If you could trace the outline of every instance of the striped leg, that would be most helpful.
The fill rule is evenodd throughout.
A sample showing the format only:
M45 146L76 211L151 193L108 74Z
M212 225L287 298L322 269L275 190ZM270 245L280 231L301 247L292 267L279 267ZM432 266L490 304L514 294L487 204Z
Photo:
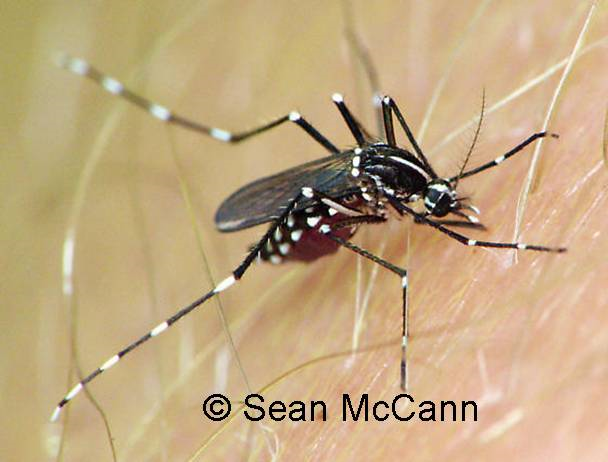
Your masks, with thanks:
M382 100L382 106L384 118L385 128L388 144L392 146L396 146L392 118L393 111L418 157L425 166L427 170L431 173L434 178L438 177L417 142L412 132L394 100L389 96L385 96Z
M521 250L528 250L548 252L554 252L561 253L566 251L566 248L555 248L536 245L532 245L520 243L508 243L500 242L480 241L472 239L451 230L447 228L442 224L428 218L396 200L389 198L390 202L394 205L397 210L404 212L414 217L415 221L431 226L443 233L463 244L469 246L516 249Z
M362 224L379 224L384 223L388 220L383 217L375 215L358 215L360 216L349 217L331 224L330 229L334 231L347 227L356 226Z
M51 421L57 420L63 407L82 391L84 387L102 373L109 369L125 356L152 338L157 336L166 330L175 323L211 298L230 287L243 276L260 251L272 237L279 226L283 223L302 197L301 192L296 198L289 202L280 215L275 220L260 240L251 250L240 265L235 269L231 275L222 281L213 289L177 312L172 316L158 325L149 332L130 344L110 358L94 371L84 378L70 390L58 404L51 417Z
M515 147L506 153L487 163L451 178L447 179L448 182L452 182L456 180L474 175L480 172L496 166L500 164L510 157L516 154L538 139L548 136L555 138L559 138L559 135L545 132L539 132L532 135Z
M151 101L135 93L127 88L117 80L112 77L106 75L82 59L70 57L66 55L59 60L60 66L74 73L91 79L111 94L121 97L138 107L146 111L159 120L163 122L176 125L211 137L222 142L237 143L269 130L286 122L293 122L331 153L339 153L338 148L310 124L297 112L293 111L286 115L270 122L250 130L235 133L219 128L207 126L173 113L167 108Z
M409 329L408 324L409 314L407 292L408 283L407 270L399 267L340 237L331 234L332 230L339 229L349 224L366 223L379 223L387 220L383 217L370 215L360 215L362 216L350 217L332 224L322 224L318 229L319 232L349 250L387 269L400 277L402 284L402 351L400 367L401 376L400 381L401 388L406 392L408 379L407 368L407 346L409 334ZM311 198L315 197L322 199L324 195L310 188L302 188L302 194L306 197Z
M378 264L401 277L402 291L402 350L400 366L400 385L403 390L407 391L408 378L407 369L407 346L409 334L409 329L408 325L409 313L407 292L408 284L408 275L407 270L396 266L385 260L367 251L352 243L334 235L330 234L330 229L321 227L319 231L324 234L330 239L336 242L342 246L375 263Z
M373 138L370 133L366 131L359 121L354 117L344 102L343 96L336 92L332 97L333 100L354 137L359 147L363 147L367 144L373 143Z

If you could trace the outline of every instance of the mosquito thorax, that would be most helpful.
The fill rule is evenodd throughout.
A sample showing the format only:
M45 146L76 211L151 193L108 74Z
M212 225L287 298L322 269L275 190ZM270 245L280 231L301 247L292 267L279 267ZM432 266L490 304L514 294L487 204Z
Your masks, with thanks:
M412 154L408 151L383 144L377 144L368 148L370 155L366 156L363 169L367 176L373 179L379 189L396 196L407 197L413 194L422 194L431 178L430 174L426 170L423 164Z
M428 212L433 215L438 217L442 217L448 214L456 205L456 193L449 182L443 179L437 179L429 182L424 193L424 204Z

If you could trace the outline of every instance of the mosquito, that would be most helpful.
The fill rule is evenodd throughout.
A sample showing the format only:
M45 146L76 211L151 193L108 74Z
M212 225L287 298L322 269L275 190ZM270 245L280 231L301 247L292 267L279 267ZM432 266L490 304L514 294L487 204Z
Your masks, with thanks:
M179 320L241 279L254 261L258 259L276 264L289 261L309 262L333 253L343 247L383 267L400 278L402 294L402 336L400 370L400 387L407 391L408 375L407 357L408 335L408 270L388 262L350 241L361 225L385 223L390 217L389 212L411 217L416 223L427 225L465 246L561 253L567 249L525 244L475 240L450 228L455 226L485 229L476 216L480 211L456 191L459 181L499 165L540 138L559 136L545 132L534 133L509 151L489 162L468 170L466 166L475 143L471 147L459 172L454 176L440 177L429 162L415 138L398 106L389 95L377 99L384 133L377 137L372 136L352 114L340 94L334 94L332 99L356 143L356 147L341 150L309 123L300 113L293 111L264 125L242 132L233 132L205 125L181 116L131 91L117 80L103 73L82 59L65 56L60 61L61 66L74 73L91 79L108 92L125 99L165 123L182 127L227 143L238 143L290 122L296 125L328 152L327 156L258 180L244 186L228 197L220 206L215 216L216 227L222 232L233 232L264 224L269 225L267 231L249 251L243 261L213 289L183 308L110 358L74 386L59 402L50 419L57 420L63 407L82 391L85 386L144 343L162 333ZM398 147L395 134L394 117L398 122L413 150Z

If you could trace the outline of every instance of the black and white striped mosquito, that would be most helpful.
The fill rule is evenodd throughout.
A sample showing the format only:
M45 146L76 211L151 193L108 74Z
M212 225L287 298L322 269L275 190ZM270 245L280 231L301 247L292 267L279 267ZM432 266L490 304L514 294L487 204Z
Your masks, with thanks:
M269 222L269 228L233 272L213 289L180 310L110 358L70 390L58 404L52 415L52 420L56 420L64 406L83 390L84 386L117 363L123 357L150 339L157 336L190 312L240 280L254 261L259 259L277 264L286 261L310 261L334 252L343 247L387 269L400 277L402 290L402 334L401 387L407 390L408 372L407 366L408 310L407 296L408 280L407 271L349 242L360 225L386 222L391 211L400 216L411 216L416 223L428 225L462 244L469 246L554 252L564 252L565 248L554 248L536 245L475 240L452 230L449 226L483 228L476 216L480 212L455 190L459 181L498 165L538 139L555 135L544 132L535 133L504 154L491 161L469 170L464 163L458 174L446 178L438 176L418 144L396 103L388 96L377 99L384 133L376 137L372 136L350 112L341 95L333 94L333 101L356 141L357 147L341 151L296 111L251 130L235 133L201 124L183 117L127 89L118 81L104 74L81 59L63 57L60 64L73 73L90 78L109 92L123 98L151 114L160 121L182 127L228 143L237 143L289 122L294 123L321 145L330 154L325 157L258 180L239 189L222 203L215 216L216 227L223 232L232 232ZM413 152L397 146L392 117L397 119L412 147ZM437 220L447 216L455 219Z

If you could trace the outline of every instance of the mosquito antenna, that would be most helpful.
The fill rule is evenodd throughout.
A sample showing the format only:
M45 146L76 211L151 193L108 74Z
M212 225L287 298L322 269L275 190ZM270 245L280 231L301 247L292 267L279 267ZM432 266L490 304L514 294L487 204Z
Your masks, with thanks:
M485 86L482 92L482 103L481 110L478 123L472 143L469 149L459 172L455 179L454 189L456 189L459 181L462 176L468 162L469 161L475 146L479 137L480 132L483 120L485 109Z

